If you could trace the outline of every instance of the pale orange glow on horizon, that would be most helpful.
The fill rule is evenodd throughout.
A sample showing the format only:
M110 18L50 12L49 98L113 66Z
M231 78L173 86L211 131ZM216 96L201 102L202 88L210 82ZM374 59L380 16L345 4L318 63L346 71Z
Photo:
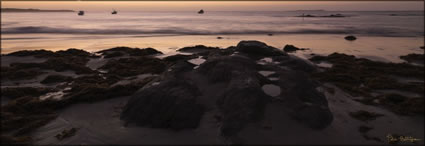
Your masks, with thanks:
M298 10L318 10L316 9L343 11L351 10L356 11L369 11L374 10L378 11L397 10L395 11L404 10L424 10L424 1L395 2L333 2L327 1L317 2L305 1L301 2L287 1L272 1L260 2L256 1L252 2L242 1L243 2L231 1L224 2L204 1L160 1L156 2L150 1L144 1L110 2L104 1L100 2L90 1L68 1L40 2L21 1L17 2L7 1L1 1L2 8L26 8L49 9L64 9L75 10L98 11L109 11L112 9L117 9L121 11L195 11L202 9L209 11L275 11Z

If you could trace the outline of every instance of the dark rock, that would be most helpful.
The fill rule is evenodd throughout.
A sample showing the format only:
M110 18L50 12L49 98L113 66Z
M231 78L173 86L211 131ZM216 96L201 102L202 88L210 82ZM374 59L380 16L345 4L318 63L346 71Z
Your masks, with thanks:
M87 74L94 73L94 71L89 68L85 66L89 59L81 57L77 57L70 56L66 57L52 57L47 60L47 61L40 63L14 63L10 64L10 67L12 67L16 69L25 69L34 68L47 69L51 69L60 72L70 70L75 71L76 74Z
M208 60L202 64L200 66L198 69L200 73L205 74L209 80L210 81L214 83L217 82L227 82L231 80L233 75L234 74L240 72L246 73L251 75L256 72L255 67L256 67L256 63L254 61L242 56L233 56L229 57L223 57L213 58Z
M37 128L46 124L50 121L56 118L58 116L54 112L53 106L54 108L55 104L50 100L44 100L42 101L37 98L32 97L28 96L24 96L8 102L6 105L2 105L1 110L1 128L2 132L8 132L13 131L13 136L22 136L28 133Z
M240 52L248 54L248 55L260 57L263 56L280 56L285 55L285 53L278 49L267 45L265 43L257 41L242 41L238 43L237 48L236 50Z
M66 129L65 129L60 133L55 136L58 140L62 140L69 137L74 136L78 129L76 128L72 128L68 130Z
M197 45L195 46L190 47L186 47L179 49L178 50L178 51L183 52L203 52L208 51L221 49L217 47L209 47L202 45Z
M22 50L24 51L19 51L7 54L7 56L18 56L18 57L33 56L39 58L46 58L54 55L54 52L45 50Z
M253 122L259 121L263 117L264 113L264 109L269 98L261 89L260 82L256 79L240 72L239 75L234 74L235 77L231 80L230 84L224 94L219 97L217 104L223 116L222 121L222 126L220 127L221 133L225 137L235 135L247 124Z
M308 50L304 48L299 48L292 45L284 45L286 46L282 49L286 52L292 52L300 50Z
M228 84L225 91L219 95L216 102L222 116L220 120L222 124L221 128L221 134L226 137L236 135L239 131L243 129L246 124L260 120L263 116L265 106L269 98L262 90L261 87L260 74L257 73L255 61L243 56L226 56L224 57L218 57L209 59L198 68L198 73L205 75L212 84L219 82L226 83Z
M72 89L69 92L71 92L65 96L67 104L81 102L92 102L101 100L114 98L118 97L129 96L131 95L144 86L144 85L153 80L153 77L148 77L141 81L129 84L121 85L109 86L117 81L112 81L107 78L105 79L99 76L85 76L76 79L72 85Z
M368 97L372 96L367 94L369 90L393 89L421 94L424 93L423 84L404 83L400 82L390 76L406 77L415 78L423 80L424 72L423 67L411 65L406 63L393 63L377 62L366 59L358 58L354 57L356 56L334 53L326 57L324 56L315 56L310 59L311 61L316 62L326 61L334 65L331 68L327 69L323 72L314 73L313 76L321 81L333 83L345 91L348 92L354 96L361 96Z
M196 58L198 56L194 55L186 55L178 54L176 55L168 56L164 58L163 59L163 60L168 62L175 63L179 61L184 61Z
M361 110L354 112L350 112L349 115L354 118L361 121L367 122L373 120L374 120L379 117L384 116L384 115L372 112L364 111L365 110Z
M111 52L113 53L108 53L103 57L108 58L119 57L124 55L124 53L120 52Z
M148 48L142 49L138 48L122 47L117 47L109 49L106 50L98 51L98 53L102 53L104 55L111 57L116 57L120 54L118 52L127 54L131 56L145 56L152 55L163 54L163 53L152 48Z
M293 56L289 56L283 56L273 57L273 60L279 62L279 65L282 66L289 67L290 69L299 71L303 71L308 73L315 72L317 69L313 64L309 63L306 61L300 58Z
M425 46L421 46L420 49L424 49L425 47Z
M217 37L217 39L223 39L223 37Z
M41 95L45 94L52 91L52 89L48 88L44 88L38 87L40 88L34 87L4 87L6 88L1 88L1 96L4 97L8 97L13 99L25 96L36 97L37 97Z
M72 77L60 75L50 75L48 76L43 80L39 83L46 84L55 83L64 82L71 81L72 79Z
M166 64L160 59L147 57L141 57L137 58L122 58L118 60L109 60L106 64L99 68L102 69L107 70L109 74L113 74L125 77L148 73L158 74L163 72L166 68Z
M351 35L347 36L344 38L349 41L353 41L357 39L355 36Z
M341 14L332 14L327 16L321 16L324 17L348 17Z
M410 63L424 64L424 54L409 54L405 56L400 56L401 59L405 60Z
M309 14L306 15L302 14L304 15L295 16L298 17L317 17L317 16Z
M416 114L423 115L424 111L423 107L424 103L424 99L423 97L415 98L411 98L407 97L397 94L389 94L381 97L379 101L380 101L380 104L397 114L402 115L418 115Z
M155 128L168 128L176 130L197 128L204 112L203 106L197 102L200 93L196 86L183 80L174 79L170 79L160 83L159 85L152 86L143 90L132 97L126 104L120 118L128 123L134 123L141 126L149 126Z
M3 67L2 65L1 70L1 78L2 80L6 79L13 80L20 80L33 79L38 76L45 73L46 72L41 71L37 69L29 69L13 67Z
M279 85L283 90L281 94L284 95L284 103L286 107L290 110L289 114L296 120L314 129L322 129L330 125L333 120L333 116L328 107L328 103L326 97L321 93L316 90L317 85L313 80L309 78L308 74L304 73L300 71L293 71L289 72L285 71L286 72L279 72L280 76Z
M81 49L69 48L71 49L63 50L55 52L55 56L58 57L94 57L94 55Z

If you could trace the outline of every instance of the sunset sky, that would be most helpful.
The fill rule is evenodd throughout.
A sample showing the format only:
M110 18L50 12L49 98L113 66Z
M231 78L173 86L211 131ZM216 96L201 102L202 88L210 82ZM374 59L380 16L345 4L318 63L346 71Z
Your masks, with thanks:
M328 10L352 10L356 11L373 10L381 11L390 10L424 10L424 1L394 2L354 2L340 1L336 2L326 1L316 2L306 1L300 2L282 1L274 2L270 1L264 2L249 2L245 1L239 2L232 1L224 2L200 1L191 2L185 1L162 1L158 2L146 1L109 2L78 1L58 2L59 1L51 2L37 2L21 1L17 2L7 1L1 1L2 8L27 8L50 9L68 9L75 10L98 11L109 11L112 9L116 9L122 11L195 11L201 9L209 11L275 11L298 10L315 10L319 9Z

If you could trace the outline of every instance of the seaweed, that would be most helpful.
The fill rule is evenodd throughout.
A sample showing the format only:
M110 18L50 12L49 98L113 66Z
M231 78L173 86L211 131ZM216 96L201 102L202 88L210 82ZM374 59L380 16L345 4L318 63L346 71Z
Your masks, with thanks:
M364 110L360 110L355 112L350 112L349 115L354 118L358 120L366 122L374 120L379 117L384 116L383 114L376 113L372 112L369 112Z

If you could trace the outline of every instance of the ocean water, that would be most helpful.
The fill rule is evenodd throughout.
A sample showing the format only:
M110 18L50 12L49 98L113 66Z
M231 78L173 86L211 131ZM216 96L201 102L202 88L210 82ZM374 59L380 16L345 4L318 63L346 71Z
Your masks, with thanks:
M146 47L153 47L165 52L171 52L177 48L187 46L200 44L223 47L234 45L241 40L260 40L281 49L285 44L293 44L303 47L308 47L326 52L334 52L340 49L351 52L356 52L354 48L366 50L374 49L389 50L396 48L407 50L413 50L423 45L424 31L424 11L259 11L243 11L238 12L222 11L209 11L201 15L194 12L120 12L116 15L112 15L108 12L88 12L83 16L79 16L75 13L1 13L1 42L2 54L18 50L29 49L43 49L58 50L70 48L78 48L93 51L115 46ZM303 14L319 16L325 16L333 14L341 14L348 17L339 18L323 17L308 18L296 17ZM347 35L355 35L360 38L353 42L348 42L342 39ZM398 53L390 55L394 56L413 52L411 51L394 51ZM377 56L376 52L359 51L366 55ZM218 35L224 39L217 39Z

